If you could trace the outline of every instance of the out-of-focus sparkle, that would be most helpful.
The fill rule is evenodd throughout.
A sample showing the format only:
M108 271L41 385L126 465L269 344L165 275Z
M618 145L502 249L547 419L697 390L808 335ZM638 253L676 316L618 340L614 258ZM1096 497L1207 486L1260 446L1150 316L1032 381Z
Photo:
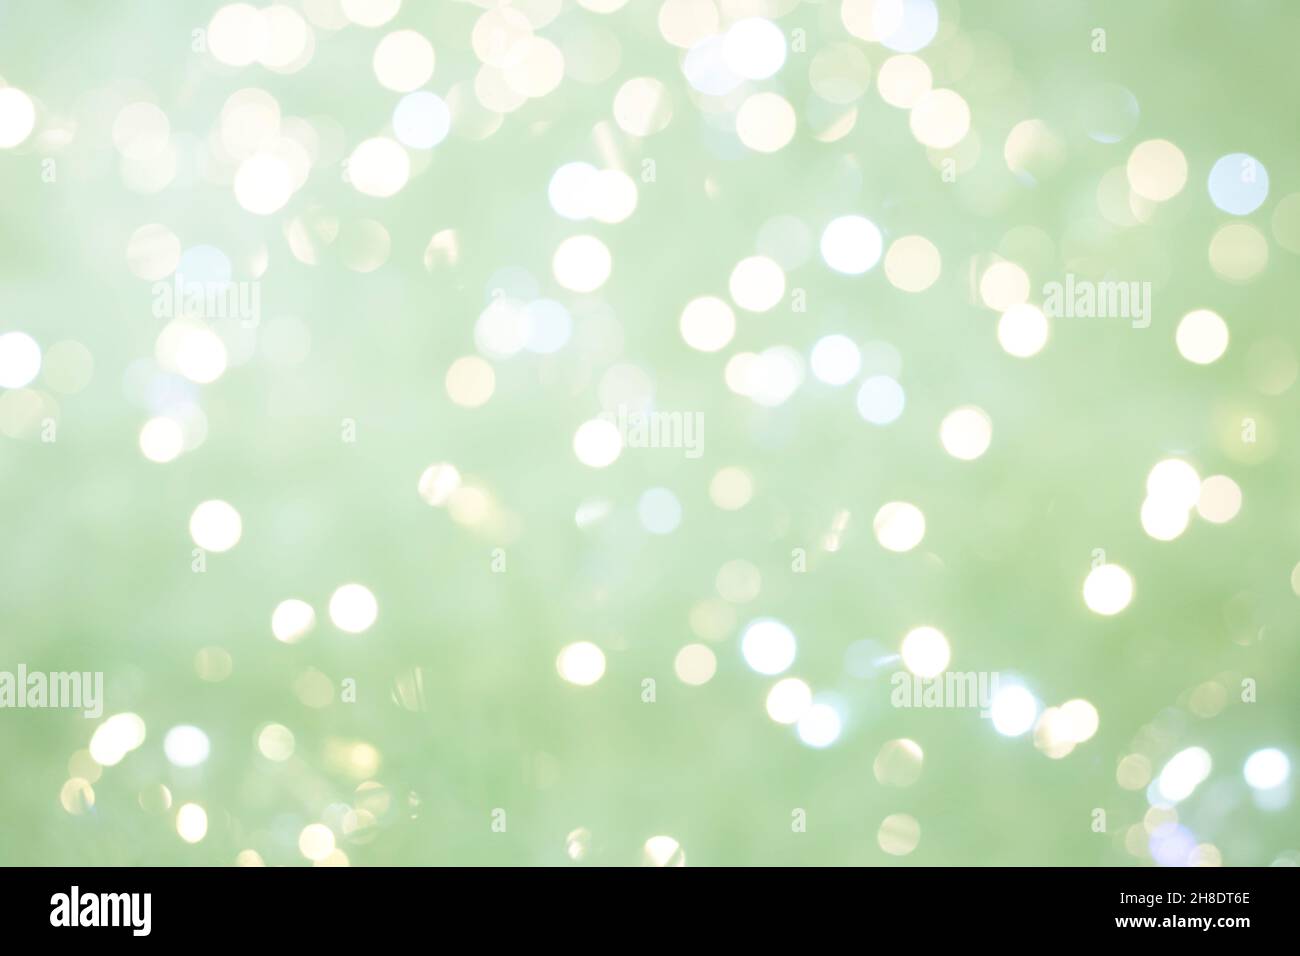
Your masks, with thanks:
M315 613L310 604L299 599L286 599L278 604L272 613L271 626L274 637L281 642L291 644L303 639L315 625Z
M948 641L941 631L931 626L921 626L909 631L903 639L900 651L904 665L917 677L926 678L936 677L946 669L951 659L951 653Z
M597 682L603 676L606 666L605 656L601 649L592 642L581 641L567 645L561 650L556 659L556 668L562 679L579 686L588 686Z
M758 153L773 153L783 148L793 139L797 124L797 115L791 103L780 95L771 91L752 94L740 105L736 115L736 131L741 143Z
M833 220L825 227L820 242L820 251L825 262L833 270L849 275L859 275L873 268L880 259L883 243L881 233L874 223L862 216L848 215Z
M189 526L191 537L198 547L211 552L221 553L229 550L237 544L242 534L242 521L237 510L227 502L215 499L204 502L197 506L191 516Z
M998 321L997 332L999 343L1008 354L1018 358L1029 358L1041 351L1049 337L1049 324L1047 319L1038 307L1026 303L1010 306Z
M946 89L932 89L918 96L910 110L910 126L913 134L921 144L936 149L947 149L957 145L965 138L970 129L971 117L969 106L964 99L954 91Z
M999 688L994 695L990 705L992 722L996 731L1003 736L1012 737L1020 736L1029 731L1034 725L1039 713L1039 702L1029 690L1022 686L1014 684Z
M686 863L685 853L677 840L670 836L665 835L651 836L645 842L643 848L643 865L655 867L684 867Z
M893 856L905 856L914 851L919 844L921 833L920 824L915 818L907 814L898 813L889 815L882 821L877 834L877 841L882 850Z
M1134 589L1133 577L1123 568L1114 564L1103 564L1092 569L1086 578L1083 587L1083 598L1089 609L1098 614L1105 616L1111 616L1117 614L1126 608L1132 600Z
M1187 181L1188 169L1186 160L1181 150L1170 141L1157 139L1145 141L1134 148L1129 157L1126 166L1129 183L1135 193L1146 199L1159 202L1171 199L1183 189Z
M883 375L875 375L864 380L858 391L856 401L857 409L862 418L874 425L886 425L892 423L902 414L905 404L905 394L898 382L891 377Z
M775 722L788 725L797 723L812 705L812 692L808 684L797 678L784 678L776 683L769 691L765 704L768 715Z
M194 844L202 841L206 836L208 829L208 815L202 806L193 802L184 804L178 808L175 824L178 835L187 843Z
M715 653L705 644L688 644L680 650L674 660L674 673L684 683L694 686L702 685L711 680L715 673L717 663Z
M1268 790L1279 787L1287 781L1290 775L1290 760L1284 752L1276 748L1265 748L1252 753L1245 762L1243 769L1243 775L1248 785L1254 790Z
M952 411L944 418L940 428L940 440L945 450L954 458L967 461L976 459L983 455L991 443L992 431L992 424L987 414L980 408L973 406L963 406Z
M926 525L924 515L919 508L908 502L895 501L887 503L880 508L873 519L873 530L879 543L888 550L898 552L908 551L916 547L924 537Z
M207 760L210 749L209 737L200 728L190 725L178 725L167 732L164 739L164 751L170 763L178 767L192 767L197 766Z
M751 622L746 628L741 641L741 650L747 664L756 672L766 675L776 675L786 670L793 664L797 650L795 636L788 626L777 620L769 618L761 618Z
M0 336L0 388L17 389L23 388L35 380L41 369L41 350L36 341L24 332L8 332Z
M601 287L609 277L612 266L612 258L608 247L596 237L588 235L579 235L566 238L557 248L552 260L552 269L557 282L565 288L575 292L586 293L593 292Z
M1212 363L1221 357L1227 349L1229 340L1228 326L1221 317L1207 309L1197 309L1185 315L1177 327L1175 339L1179 353L1186 359L1195 364L1204 365Z
M1213 205L1231 215L1244 216L1254 212L1266 201L1269 190L1269 176L1264 166L1254 157L1244 153L1234 153L1223 156L1214 163L1208 178L1208 189Z
M622 437L617 427L611 422L604 419L592 419L580 425L574 435L573 446L575 454L581 463L593 468L603 468L613 463L622 453Z
M796 733L805 745L818 749L829 747L840 737L843 726L842 717L834 705L827 702L814 702L800 717L796 724Z
M330 619L340 630L353 634L358 634L367 630L374 624L378 614L378 605L374 594L364 585L353 583L340 586L331 596L328 607Z
M34 129L36 117L35 107L29 96L15 87L4 87L0 92L0 149L9 149L22 144L30 135Z
M736 323L734 312L726 302L714 296L703 296L690 301L682 311L679 324L682 338L690 348L705 352L715 352L726 346L734 336Z

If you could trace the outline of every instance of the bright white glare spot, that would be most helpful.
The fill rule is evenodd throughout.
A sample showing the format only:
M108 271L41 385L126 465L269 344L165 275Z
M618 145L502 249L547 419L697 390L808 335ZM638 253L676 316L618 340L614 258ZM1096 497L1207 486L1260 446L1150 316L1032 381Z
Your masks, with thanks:
M208 50L218 62L232 66L247 66L264 56L271 41L270 23L261 10L246 3L235 3L220 7L210 19L206 33Z
M281 642L291 644L299 641L315 626L315 613L310 604L298 599L288 599L279 603L273 611L271 625L274 637Z
M857 376L861 366L861 356L857 345L845 335L833 334L819 339L815 344L810 355L810 364L814 375L824 383L834 386L843 386Z
M293 192L295 184L293 174L286 162L277 156L260 152L241 163L235 175L233 186L235 197L241 207L257 215L268 215L280 209L287 203Z
M974 406L964 406L954 410L945 417L940 428L940 439L945 450L954 458L967 461L976 459L983 455L990 445L992 429L991 421L984 411Z
M726 302L714 296L705 296L694 299L685 306L680 318L680 330L684 341L690 347L703 352L715 352L727 345L734 336L736 324L734 312Z
M1049 331L1048 320L1036 306L1021 303L1010 307L1000 318L997 328L999 343L1008 354L1020 358L1028 358L1038 353L1047 342Z
M130 752L140 747L146 739L146 724L137 714L127 712L114 715L105 720L94 732L88 747L91 756L100 766L115 766Z
M930 626L922 626L908 632L901 645L901 655L905 666L915 675L922 678L932 678L943 672L950 662L951 652L947 638L937 629Z
M217 380L226 370L228 357L225 345L221 338L209 329L189 319L177 319L168 324L159 335L156 349L160 354L161 364L173 368L186 378L198 384L209 384Z
M1149 472L1146 484L1147 493L1151 497L1167 502L1172 506L1186 510L1194 507L1200 497L1201 481L1194 467L1180 459L1171 458L1160 461Z
M418 481L417 490L421 498L428 504L435 507L440 507L446 504L452 495L461 485L461 476L456 466L445 463L436 463L425 469Z
M579 686L588 686L598 681L604 674L606 665L605 657L600 648L591 642L582 641L567 645L559 653L556 660L557 671L564 680Z
M660 867L685 867L685 854L678 841L670 836L662 835L656 835L646 840L643 849L643 861L647 866Z
M737 21L728 29L723 39L723 59L729 69L735 74L746 79L755 80L767 79L780 70L786 59L786 46L784 34L776 25L769 20L758 17L749 17Z
M1176 330L1176 345L1181 355L1190 362L1203 365L1212 363L1222 356L1228 347L1229 333L1227 325L1222 318L1211 310L1201 309L1188 313L1180 322Z
M348 179L359 192L372 197L384 198L394 195L406 185L410 174L410 159L401 145L396 141L383 137L375 137L359 143L353 151L348 161L347 171Z
M435 57L433 47L425 37L413 30L405 29L387 34L377 45L373 58L373 68L380 85L395 92L408 93L424 85L433 74Z
M1201 747L1190 747L1179 752L1166 763L1158 778L1156 785L1159 795L1171 803L1177 803L1189 797L1196 787L1208 777L1212 769L1212 761L1209 753Z
M10 332L0 335L0 387L11 389L23 388L35 379L41 368L41 349L33 338L23 332Z
M1133 598L1134 584L1132 576L1123 568L1114 564L1103 564L1091 570L1084 582L1083 589L1084 600L1089 609L1098 614L1109 616L1119 613L1127 607Z
M740 261L732 271L729 282L729 288L732 299L740 308L759 313L769 310L780 302L785 293L785 275L779 264L767 257L753 256Z
M799 718L796 729L800 740L808 746L820 749L830 746L839 738L842 728L842 720L837 710L829 703L815 703Z
M1004 736L1013 737L1020 736L1032 728L1038 715L1039 703L1031 693L1023 686L1013 685L1001 688L995 694L991 704L991 717L995 730Z
M202 841L206 835L208 827L208 820L206 812L200 805L193 803L186 803L178 808L175 824L178 834L185 842L193 844Z
M184 449L184 434L181 425L175 419L164 417L157 417L146 422L139 433L139 446L143 454L148 460L158 463L167 463L179 456Z
M362 633L372 626L377 617L378 611L377 601L373 593L363 585L351 583L339 587L330 598L328 612L331 620L339 629L349 633Z
M203 502L195 508L190 520L189 527L192 539L197 546L205 550L219 553L227 551L237 545L242 533L242 521L236 509L226 502L216 499Z
M622 452L622 437L617 427L610 421L603 419L593 419L581 424L575 433L573 441L574 452L581 463L593 468L603 468L613 463Z
M334 834L329 827L319 823L307 825L300 833L298 842L299 850L305 858L317 862L325 860L334 852L336 843Z
M830 268L843 274L858 275L870 270L880 259L883 242L879 229L869 220L861 216L851 215L837 218L831 221L824 230L820 242L820 249L823 259Z
M35 124L35 108L31 99L22 91L14 87L6 87L0 90L0 148L8 149L19 145L25 141L31 133Z
M867 378L860 387L856 402L859 413L864 420L876 425L886 425L892 423L902 414L905 404L905 394L900 384L889 376L878 375Z
M570 162L560 166L552 176L548 186L548 199L554 211L562 217L575 221L585 220L591 216L590 197L591 184L598 170L587 162Z
M580 235L567 238L558 246L552 260L553 275L561 286L575 292L588 293L600 288L609 277L612 265L611 255L606 245L597 238L589 235Z
M777 682L768 693L766 700L766 709L769 716L775 722L788 725L796 723L808 710L812 703L812 692L808 684L797 678L786 678Z
M209 755L210 747L208 736L200 729L191 725L179 725L169 730L164 739L164 751L169 762L178 767L193 767L205 762Z
M886 549L897 552L906 552L917 546L924 537L925 529L925 518L920 509L908 502L888 502L879 509L873 520L873 530L878 541Z
M1156 541L1171 541L1180 536L1188 527L1190 516L1188 508L1175 504L1168 499L1151 496L1144 500L1140 512L1140 521L1145 532Z
M1256 751L1249 756L1243 767L1243 775L1249 786L1257 790L1267 790L1280 786L1288 780L1290 772L1290 761L1285 753L1275 748L1267 748Z
M796 657L796 640L792 631L784 624L774 619L762 618L753 621L748 625L742 638L742 653L748 665L756 672L767 675L779 674L790 667Z
M588 185L590 192L589 203L591 217L601 223L612 224L624 221L635 211L638 201L638 191L635 183L629 175L619 170L598 170L591 178Z
M1095 734L1099 725L1099 716L1094 706L1084 699L1073 699L1061 705L1056 720L1056 727L1063 739L1075 744L1085 742Z

